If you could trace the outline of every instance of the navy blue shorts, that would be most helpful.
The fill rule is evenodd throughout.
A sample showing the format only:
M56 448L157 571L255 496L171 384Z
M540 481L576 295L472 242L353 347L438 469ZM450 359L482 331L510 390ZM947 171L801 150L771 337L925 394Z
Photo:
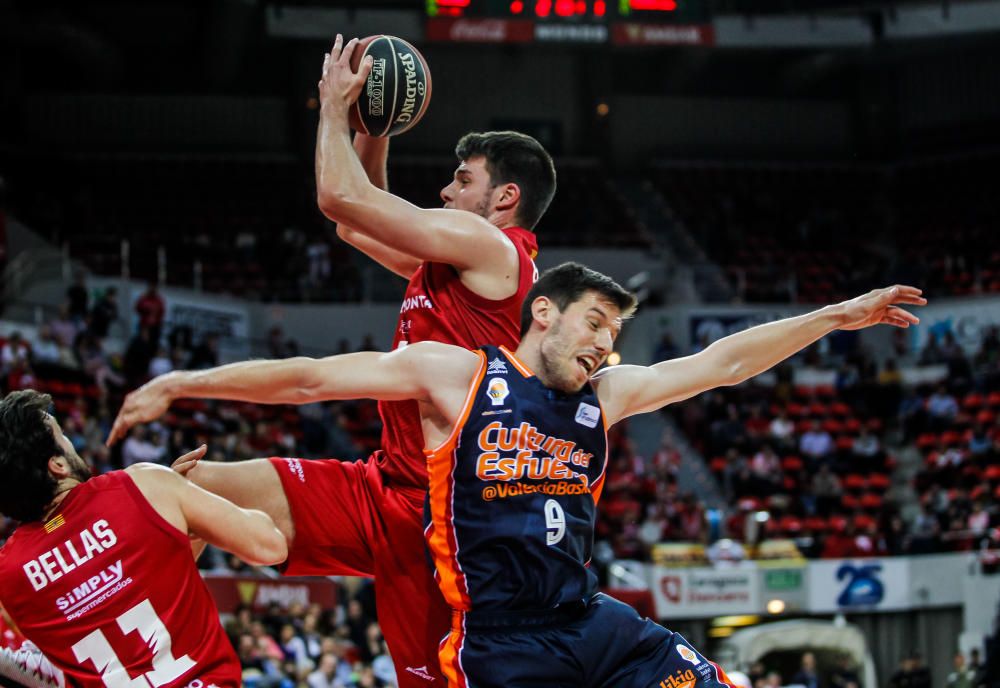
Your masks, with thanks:
M442 642L440 656L443 670L453 688L733 688L721 668L706 659L679 635L639 615L633 608L604 594L597 594L589 602L537 615L508 614L488 616L456 612L452 633Z

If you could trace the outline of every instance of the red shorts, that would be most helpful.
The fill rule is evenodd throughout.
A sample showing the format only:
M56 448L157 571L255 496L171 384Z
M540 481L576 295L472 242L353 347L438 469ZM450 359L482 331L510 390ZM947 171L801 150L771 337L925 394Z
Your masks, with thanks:
M450 611L439 591L425 547L423 517L426 490L410 486L386 485L373 457L365 461L311 460L272 458L290 506L295 532L284 572L288 575L355 575L375 578L378 619L396 668L399 688L443 688L446 684L438 662L439 643L450 633Z

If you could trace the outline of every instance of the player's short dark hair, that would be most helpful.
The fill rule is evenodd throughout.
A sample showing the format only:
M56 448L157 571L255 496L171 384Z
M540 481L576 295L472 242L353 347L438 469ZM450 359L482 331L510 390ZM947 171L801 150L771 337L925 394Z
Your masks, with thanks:
M610 301L620 310L622 319L630 318L637 306L637 298L608 276L575 262L567 262L545 271L529 291L523 302L521 316L521 338L527 333L533 321L531 305L536 298L544 296L552 300L561 312L577 301L587 292L594 291Z
M552 157L534 137L514 131L494 131L490 132L471 132L462 137L456 145L455 153L460 161L481 156L485 158L487 170L493 185L513 183L519 187L521 196L517 211L517 220L524 228L533 229L547 209L556 192L556 173Z
M0 403L0 513L22 522L35 521L42 518L46 506L50 504L56 495L57 482L47 469L51 456L64 456L64 451L56 440L51 428L46 422L46 411L51 404L51 396L31 390L20 390L9 393Z

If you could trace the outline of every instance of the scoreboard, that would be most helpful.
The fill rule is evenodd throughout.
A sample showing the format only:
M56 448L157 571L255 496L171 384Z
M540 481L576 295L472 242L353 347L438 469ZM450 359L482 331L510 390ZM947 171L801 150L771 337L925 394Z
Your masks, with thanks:
M708 0L426 0L428 17L519 19L547 22L599 22L619 20L648 21L663 23L685 23L708 21Z

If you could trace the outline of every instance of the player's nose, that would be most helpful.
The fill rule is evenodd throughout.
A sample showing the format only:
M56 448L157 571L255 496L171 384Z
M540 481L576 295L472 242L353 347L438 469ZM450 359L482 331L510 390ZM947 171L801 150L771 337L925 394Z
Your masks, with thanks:
M598 331L594 344L596 350L602 355L607 355L613 350L613 339L609 328L603 328Z
M450 203L453 199L451 192L451 185L442 188L440 192L440 197L444 203Z

